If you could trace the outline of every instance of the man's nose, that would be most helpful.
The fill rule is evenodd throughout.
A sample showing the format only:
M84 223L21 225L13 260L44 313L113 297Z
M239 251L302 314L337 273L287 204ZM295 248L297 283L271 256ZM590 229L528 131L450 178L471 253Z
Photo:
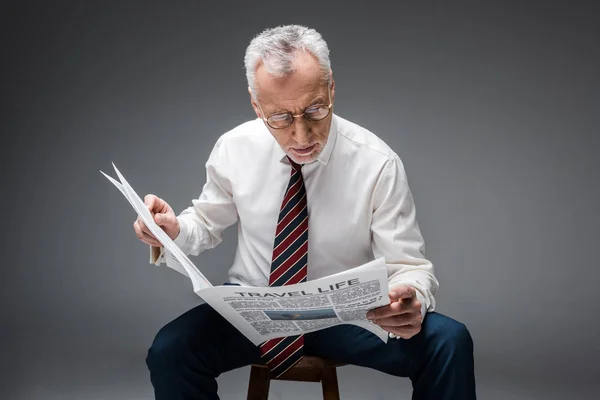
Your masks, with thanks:
M300 145L309 145L310 141L310 137L311 135L309 121L302 117L298 117L300 118L296 118L292 126L293 132L293 136L296 142Z

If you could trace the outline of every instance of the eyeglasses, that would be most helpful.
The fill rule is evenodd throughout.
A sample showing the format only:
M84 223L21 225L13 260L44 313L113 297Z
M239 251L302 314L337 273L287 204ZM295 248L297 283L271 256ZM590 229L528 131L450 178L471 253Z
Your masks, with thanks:
M300 114L295 115L290 112L284 113L277 113L272 115L267 118L262 118L272 129L285 129L292 125L294 118L303 117L308 121L314 122L322 120L326 118L330 114L333 103L330 101L329 105L318 104L309 106ZM328 86L328 95L331 100L330 90ZM263 114L262 108L258 102L257 102Z

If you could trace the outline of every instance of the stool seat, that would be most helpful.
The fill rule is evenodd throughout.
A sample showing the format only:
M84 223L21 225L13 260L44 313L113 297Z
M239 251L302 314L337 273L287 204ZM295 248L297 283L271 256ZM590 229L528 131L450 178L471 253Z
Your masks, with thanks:
M313 356L303 356L301 360L279 377L273 377L266 364L252 364L251 369L247 400L267 400L270 384L270 380L281 380L311 382L322 382L323 400L339 400L339 389L337 380L336 367L343 366L347 364L336 361Z
M299 368L297 369L306 368L317 368L334 367L343 366L347 364L339 362L333 360L320 358L321 357L309 356L303 356L302 359L292 368Z
M277 380L297 380L295 379L288 379L288 374L292 371L302 370L309 369L314 369L319 370L325 368L343 366L347 364L339 362L333 360L320 358L315 356L303 356L299 362L291 368L284 374L280 377L276 377L270 376L270 379ZM253 364L252 367L268 370L267 365L263 364ZM305 373L307 371L301 371Z

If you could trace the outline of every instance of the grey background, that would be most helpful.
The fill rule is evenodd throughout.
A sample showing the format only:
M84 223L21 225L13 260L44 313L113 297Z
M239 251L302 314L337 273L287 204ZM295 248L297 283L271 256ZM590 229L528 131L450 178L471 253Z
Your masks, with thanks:
M478 391L481 399L593 399L599 394L600 330L597 257L600 192L598 119L600 102L599 9L593 2L411 2L163 2L3 2L0 8L2 52L2 191L3 249L1 321L0 399L147 399L153 396L143 358L158 328L200 302L187 279L172 270L147 264L147 248L135 238L132 228L135 212L98 170L110 171L113 160L140 194L151 192L166 198L178 213L198 195L205 180L204 164L217 136L254 116L248 100L242 60L246 46L256 33L279 24L300 23L316 28L328 42L337 86L336 113L372 130L396 150L405 163L427 249L441 284L438 310L467 324L474 338ZM410 399L410 381L350 365L338 371L343 399ZM214 284L224 282L236 243L235 229L229 229L221 246L192 259ZM274 382L271 392L273 400L319 398L318 385ZM223 399L244 399L249 369L243 368L219 377Z

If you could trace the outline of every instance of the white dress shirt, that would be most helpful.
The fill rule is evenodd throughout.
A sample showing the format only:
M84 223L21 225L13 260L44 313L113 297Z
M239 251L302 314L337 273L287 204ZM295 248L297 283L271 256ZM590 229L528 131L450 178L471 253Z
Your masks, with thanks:
M422 305L422 315L435 308L434 296L438 288L432 263L424 256L425 245L415 215L415 207L403 165L397 154L372 132L334 114L327 142L317 160L302 167L307 196L309 221L308 254L308 281L349 269L383 256L387 264L390 288L403 284L413 286ZM234 261L228 273L230 282L253 286L268 286L274 239L279 210L290 176L291 167L285 153L267 129L262 120L258 118L240 125L219 137L206 164L207 180L199 197L178 216L181 232L174 242L187 254L195 255L220 244L224 228L238 222L238 243ZM150 260L158 265L163 263L185 275L185 271L168 251L162 250Z

